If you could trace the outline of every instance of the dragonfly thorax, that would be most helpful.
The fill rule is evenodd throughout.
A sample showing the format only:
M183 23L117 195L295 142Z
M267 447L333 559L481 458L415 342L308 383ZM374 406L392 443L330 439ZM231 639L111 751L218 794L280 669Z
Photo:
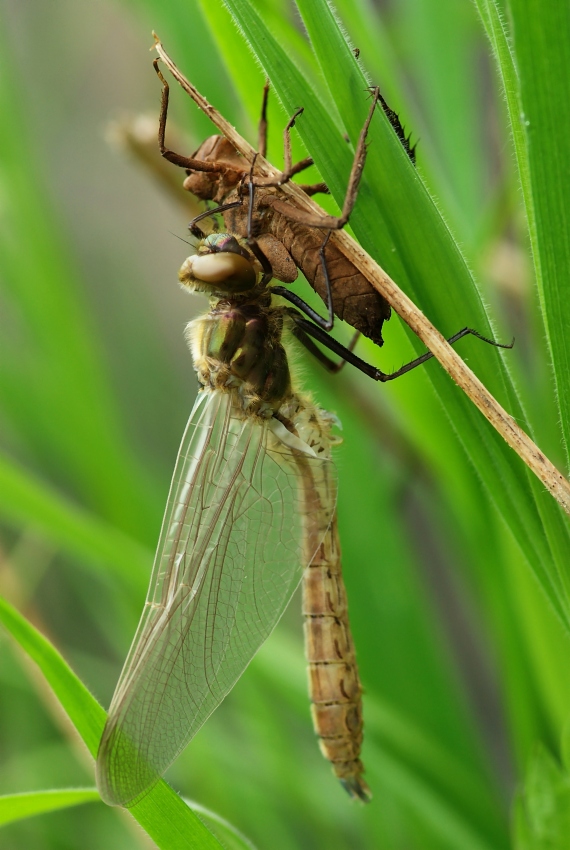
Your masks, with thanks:
M254 257L240 243L233 235L225 233L215 233L209 235L199 243L196 253L185 260L179 272L179 281L192 291L204 291L212 294L243 293L253 290L257 284L259 274Z
M257 414L267 418L271 416L292 396L291 379L286 352L281 340L283 331L283 313L281 309L269 307L269 299L258 298L247 301L229 298L214 303L210 313L189 323L187 333L199 381L204 387L233 393L239 406L245 414Z

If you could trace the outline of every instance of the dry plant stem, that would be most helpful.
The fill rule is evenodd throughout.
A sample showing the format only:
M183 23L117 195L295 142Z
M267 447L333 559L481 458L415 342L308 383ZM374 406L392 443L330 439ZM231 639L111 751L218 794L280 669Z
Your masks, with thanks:
M570 514L570 483L543 454L536 445L495 399L440 333L379 265L344 231L335 231L330 237L422 341L457 384L467 395L491 424L534 473L568 514ZM281 173L255 150L215 108L210 104L181 73L172 61L155 34L157 53L180 85L247 162L251 163L256 155L256 174L263 178L276 180ZM297 186L291 182L281 185L281 191L293 201L296 207L314 216L324 216L322 209Z

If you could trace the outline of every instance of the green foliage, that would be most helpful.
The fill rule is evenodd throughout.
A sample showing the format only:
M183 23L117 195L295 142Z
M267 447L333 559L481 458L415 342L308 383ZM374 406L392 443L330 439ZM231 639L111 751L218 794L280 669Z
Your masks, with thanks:
M363 184L350 226L355 235L446 336L466 325L518 344L505 355L472 339L460 343L471 367L560 469L567 460L570 393L567 199L570 195L565 146L570 133L570 108L565 91L570 25L568 4L520 0L477 0L476 7L453 0L404 0L379 11L366 0L336 2L343 27L323 0L239 0L108 3L104 19L83 3L81 16L62 4L14 4L0 61L0 108L11 129L0 135L0 425L0 494L2 562L0 588L26 616L3 603L0 616L12 639L0 637L1 846L46 849L69 847L142 847L141 837L105 806L77 806L93 798L93 760L76 751L46 690L11 641L33 658L93 756L105 716L93 693L107 703L139 615L178 441L191 405L192 370L182 338L183 325L204 303L191 301L172 284L187 249L166 232L184 235L185 221L146 177L106 149L100 129L118 107L157 111L159 90L146 49L154 28L183 72L253 143L264 77L271 77L269 159L281 163L281 128L296 107L305 106L294 137L295 157L310 154L331 190L328 209L342 203L355 142L368 107L365 87L376 82L418 144L418 170L414 170L381 112L374 116ZM159 847L250 846L229 822L262 848L412 848L562 850L567 840L568 777L554 757L568 722L569 535L567 518L435 362L383 388L347 369L331 380L306 362L303 382L343 423L345 441L337 453L340 478L339 519L351 616L366 695L364 760L374 799L368 807L351 806L318 753L310 729L297 600L232 693L169 772L172 783L200 803L186 805L164 782L131 812ZM386 328L384 350L359 342L362 355L389 371L422 349L395 316ZM174 87L171 115L189 135L176 145L190 153L211 130L206 118ZM509 837L511 799L515 784L520 787ZM529 284L531 246L536 288Z
M0 599L0 621L25 652L36 662L63 708L91 754L95 759L106 716L104 711L50 643L7 603ZM221 846L175 792L163 780L139 803L131 808L131 812L160 848L174 848L181 850L185 848L216 848ZM30 805L29 815L38 813L38 809L33 810ZM75 805L77 801L69 799L67 805ZM44 802L44 811L49 807ZM63 799L59 807L64 806Z
M570 832L570 776L543 747L537 746L526 775L524 786L516 801L514 813L514 845L517 850L557 850L566 846Z

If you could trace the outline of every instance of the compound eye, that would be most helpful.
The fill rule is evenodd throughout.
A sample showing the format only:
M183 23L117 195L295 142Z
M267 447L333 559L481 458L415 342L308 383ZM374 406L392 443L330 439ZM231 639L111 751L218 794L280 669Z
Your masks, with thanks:
M226 233L215 233L207 236L203 241L198 251L200 253L211 253L228 252L240 254L247 258L248 254L240 244L236 238L230 234Z
M221 252L193 255L186 260L180 270L179 277L182 284L191 284L195 282L202 282L216 289L229 292L243 292L254 288L257 282L257 274L251 262L239 253L219 251Z

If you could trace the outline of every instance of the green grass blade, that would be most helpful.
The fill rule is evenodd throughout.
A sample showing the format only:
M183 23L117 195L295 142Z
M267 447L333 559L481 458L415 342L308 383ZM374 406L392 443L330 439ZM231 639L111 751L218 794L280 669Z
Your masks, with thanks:
M570 128L570 105L567 93L567 81L570 64L570 8L567 3L542 3L537 0L513 0L510 4L514 53L519 75L521 111L511 119L517 129L514 136L519 162L528 161L528 170L523 167L520 173L529 224L537 287L550 351L560 412L560 420L569 466L570 428L570 344L568 333L570 318L570 249L568 207L570 192L570 173L567 165Z
M260 116L261 94L265 79L264 71L243 48L243 39L230 17L227 9L208 2L208 0L200 0L200 6L203 16L208 22L219 51L238 90L241 102L246 105L252 128L255 132ZM306 75L314 74L317 69L315 59L306 41L300 33L280 11L271 4L266 4L264 10L267 22L273 32L278 32L281 43L286 44L289 54ZM283 123L284 113L274 108L275 104L270 96L268 121L270 126L279 126ZM276 150L279 156L283 155L281 133L270 134L269 142Z
M0 826L37 815L76 806L87 802L100 801L99 795L96 789L64 789L60 790L37 791L0 796Z
M96 756L106 717L106 713L76 676L56 649L32 625L4 600L0 599L0 621L24 651L37 663L59 701L83 740L92 756ZM162 850L205 850L222 846L194 813L164 781L160 781L156 787L138 804L129 811Z
M104 709L100 706L80 680L76 676L59 653L45 637L41 634L5 600L0 598L0 621L20 646L40 668L62 706L92 755L96 755L106 716Z
M568 241L567 200L570 182L565 165L567 134L570 128L570 109L561 83L570 60L569 48L570 18L566 4L511 3L511 38L496 0L478 0L477 5L494 52L506 99L528 224L539 300L554 373L559 413L558 418L568 458L570 411L568 370L570 354L567 337L568 313L568 280L565 272L570 256Z
M431 832L436 842L434 846L440 848L468 850L499 850L508 846L504 840L500 842L490 841L473 829L471 824L465 823L449 805L447 800L435 793L434 788L393 758L390 754L383 753L379 763L383 762L384 776L389 780L392 791L407 801L411 799L415 816L421 816L431 828Z

